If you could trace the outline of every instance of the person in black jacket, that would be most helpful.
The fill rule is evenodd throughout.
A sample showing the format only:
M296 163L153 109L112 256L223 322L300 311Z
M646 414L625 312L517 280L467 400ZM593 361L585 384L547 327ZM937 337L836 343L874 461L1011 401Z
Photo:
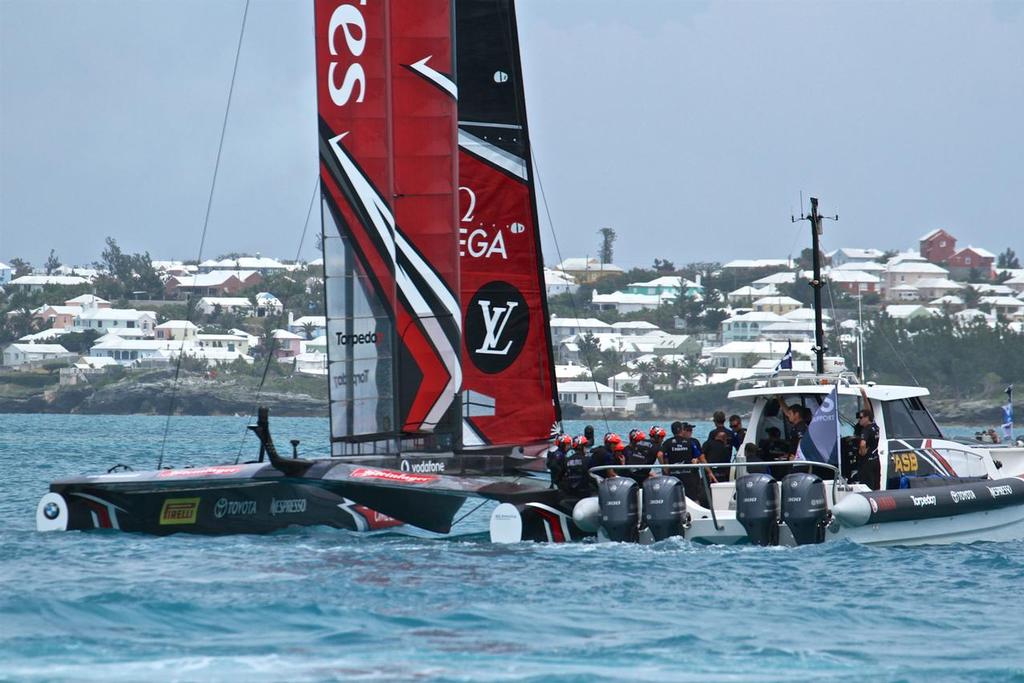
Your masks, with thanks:
M695 464L707 462L699 443L692 435L694 425L684 422L676 421L671 424L671 429L673 436L664 441L657 456L658 460L664 464ZM686 496L702 505L707 506L707 502L699 470L695 468L675 469L666 470L667 473L678 478L683 483ZM710 481L716 481L709 467L706 471Z

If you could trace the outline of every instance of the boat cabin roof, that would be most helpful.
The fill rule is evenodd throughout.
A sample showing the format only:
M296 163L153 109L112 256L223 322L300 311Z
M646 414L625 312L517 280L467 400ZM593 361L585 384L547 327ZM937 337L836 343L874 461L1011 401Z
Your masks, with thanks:
M872 383L861 384L855 376L849 373L829 374L820 375L812 373L781 373L775 376L754 376L737 382L736 388L727 395L730 399L814 394L829 394L836 384L840 395L864 396L873 400L888 401L927 396L930 392L927 388L896 385L880 385Z

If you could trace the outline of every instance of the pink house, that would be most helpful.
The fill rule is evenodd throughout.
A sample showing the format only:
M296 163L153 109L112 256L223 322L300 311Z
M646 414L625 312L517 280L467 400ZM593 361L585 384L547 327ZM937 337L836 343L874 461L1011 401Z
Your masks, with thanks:
M301 351L301 345L302 337L287 330L277 329L272 334L274 340L274 356L277 358L289 358L298 355Z
M82 310L80 306L58 305L44 305L34 313L33 318L40 321L40 326L47 326L57 329L67 329L72 327L75 316L79 314Z

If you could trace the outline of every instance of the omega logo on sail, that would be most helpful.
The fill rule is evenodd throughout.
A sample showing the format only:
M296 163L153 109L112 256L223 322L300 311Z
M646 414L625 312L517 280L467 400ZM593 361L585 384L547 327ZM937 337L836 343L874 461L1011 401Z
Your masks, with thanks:
M329 23L327 41L330 54L335 57L339 55L336 39L339 28L344 35L345 45L353 58L360 58L365 48L367 35L365 20L360 10L355 5L341 4L333 11ZM354 61L346 68L342 82L338 85L335 73L340 64L333 60L329 64L327 76L327 86L332 102L339 107L347 104L351 98L354 90L358 85L358 93L355 102L364 102L366 77L362 65ZM365 6L367 0L359 0L360 6Z

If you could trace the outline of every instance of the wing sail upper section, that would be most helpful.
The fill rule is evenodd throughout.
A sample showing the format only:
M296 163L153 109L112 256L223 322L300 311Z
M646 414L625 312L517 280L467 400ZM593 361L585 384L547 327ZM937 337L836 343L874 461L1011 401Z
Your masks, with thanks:
M456 101L442 78L453 71L451 0L418 0L414 3L383 0L317 0L315 4L316 58L327 307L332 439L335 455L367 451L360 443L391 449L401 437L451 433L458 425L453 406L462 381L458 361L460 319L456 227L457 208Z
M459 209L461 285L463 312L463 437L465 445L510 444L547 440L554 422L560 418L555 383L530 151L514 5L512 0L456 0L456 35L459 100Z

